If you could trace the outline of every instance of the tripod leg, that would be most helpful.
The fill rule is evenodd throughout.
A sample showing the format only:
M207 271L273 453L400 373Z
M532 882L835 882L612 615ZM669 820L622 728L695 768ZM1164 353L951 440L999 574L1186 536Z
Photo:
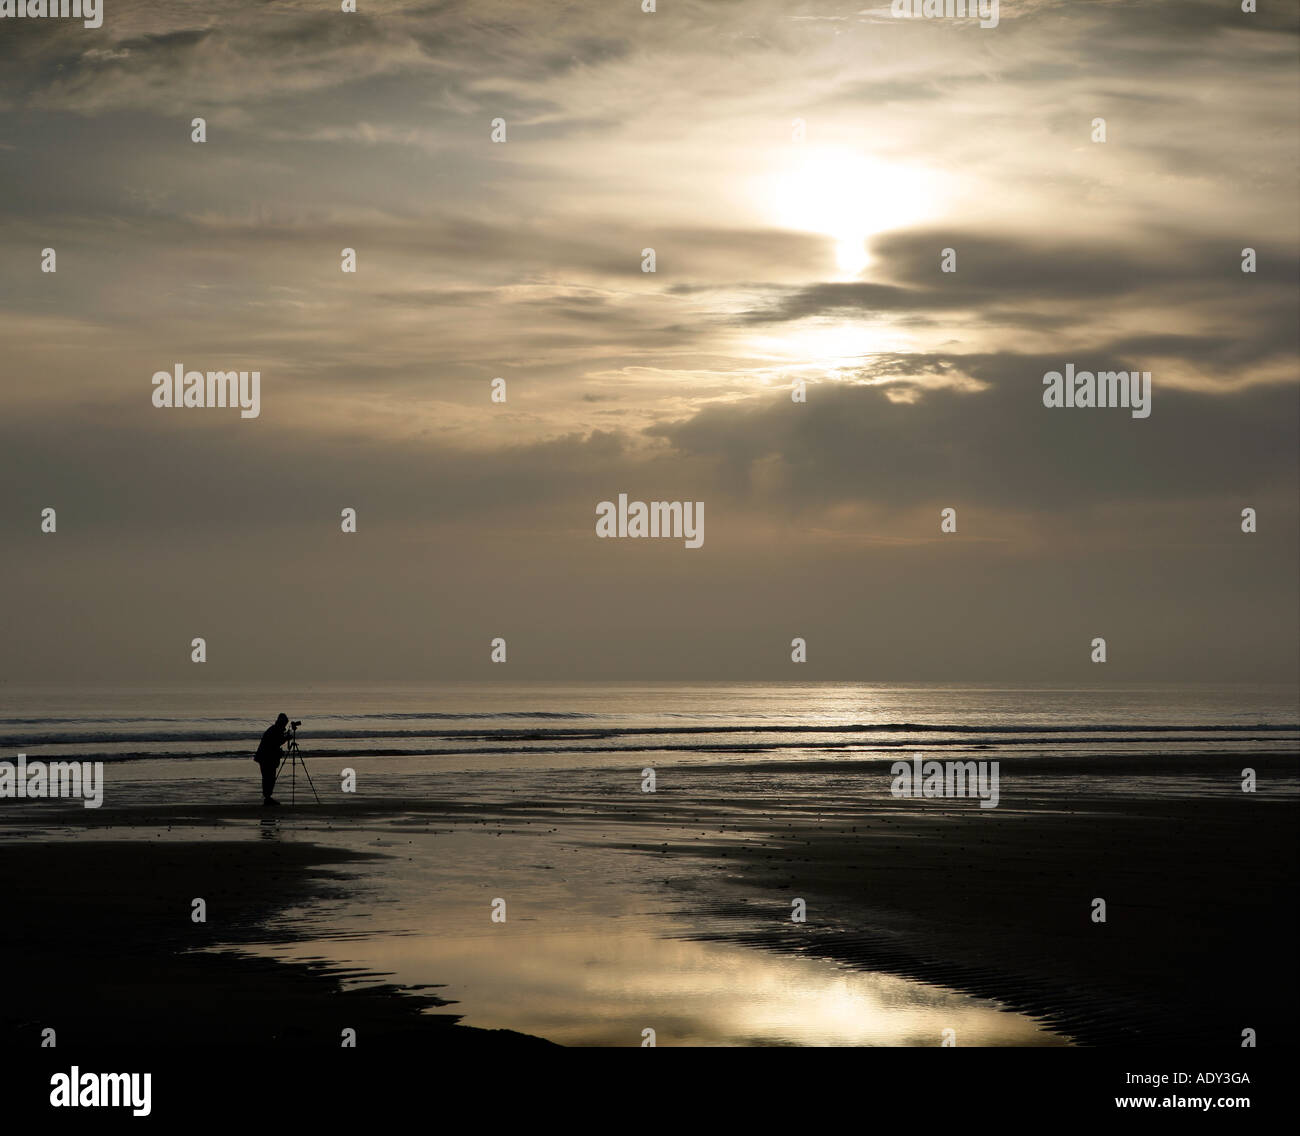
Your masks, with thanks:
M311 778L305 759L299 757L298 760L301 764L306 778L310 787L317 804L320 804L320 800Z

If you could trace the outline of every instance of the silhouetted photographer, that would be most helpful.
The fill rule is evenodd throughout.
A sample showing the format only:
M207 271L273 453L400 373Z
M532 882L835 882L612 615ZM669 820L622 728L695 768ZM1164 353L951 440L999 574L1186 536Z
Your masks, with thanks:
M271 796L282 757L281 748L289 736L288 724L289 720L286 714L280 713L272 726L264 732L254 758L261 768L263 798L263 806L278 806L279 802Z

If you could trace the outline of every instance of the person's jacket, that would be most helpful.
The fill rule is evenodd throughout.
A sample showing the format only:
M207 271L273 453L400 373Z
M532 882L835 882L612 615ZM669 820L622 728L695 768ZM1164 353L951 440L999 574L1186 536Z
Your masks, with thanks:
M264 733L254 758L256 762L278 761L281 756L280 747L284 743L285 733L284 727L274 723Z

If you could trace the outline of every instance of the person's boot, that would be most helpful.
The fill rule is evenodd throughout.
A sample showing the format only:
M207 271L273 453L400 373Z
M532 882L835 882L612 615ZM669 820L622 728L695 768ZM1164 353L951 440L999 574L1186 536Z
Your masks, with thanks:
M272 806L279 806L280 802L270 797L265 797L263 803L263 807Z

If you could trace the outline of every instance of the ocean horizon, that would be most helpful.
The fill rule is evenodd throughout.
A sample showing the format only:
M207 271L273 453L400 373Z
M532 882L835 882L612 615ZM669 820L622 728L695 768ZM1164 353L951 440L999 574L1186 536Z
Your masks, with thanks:
M571 682L556 683L336 682L289 686L251 683L0 685L0 751L111 762L251 756L266 724L282 710L303 723L297 736L305 754L355 757L569 755L610 752L886 756L900 750L935 750L950 756L975 752L1007 758L1232 752L1294 752L1300 740L1300 688L1284 684L1088 686L945 683L761 682Z

